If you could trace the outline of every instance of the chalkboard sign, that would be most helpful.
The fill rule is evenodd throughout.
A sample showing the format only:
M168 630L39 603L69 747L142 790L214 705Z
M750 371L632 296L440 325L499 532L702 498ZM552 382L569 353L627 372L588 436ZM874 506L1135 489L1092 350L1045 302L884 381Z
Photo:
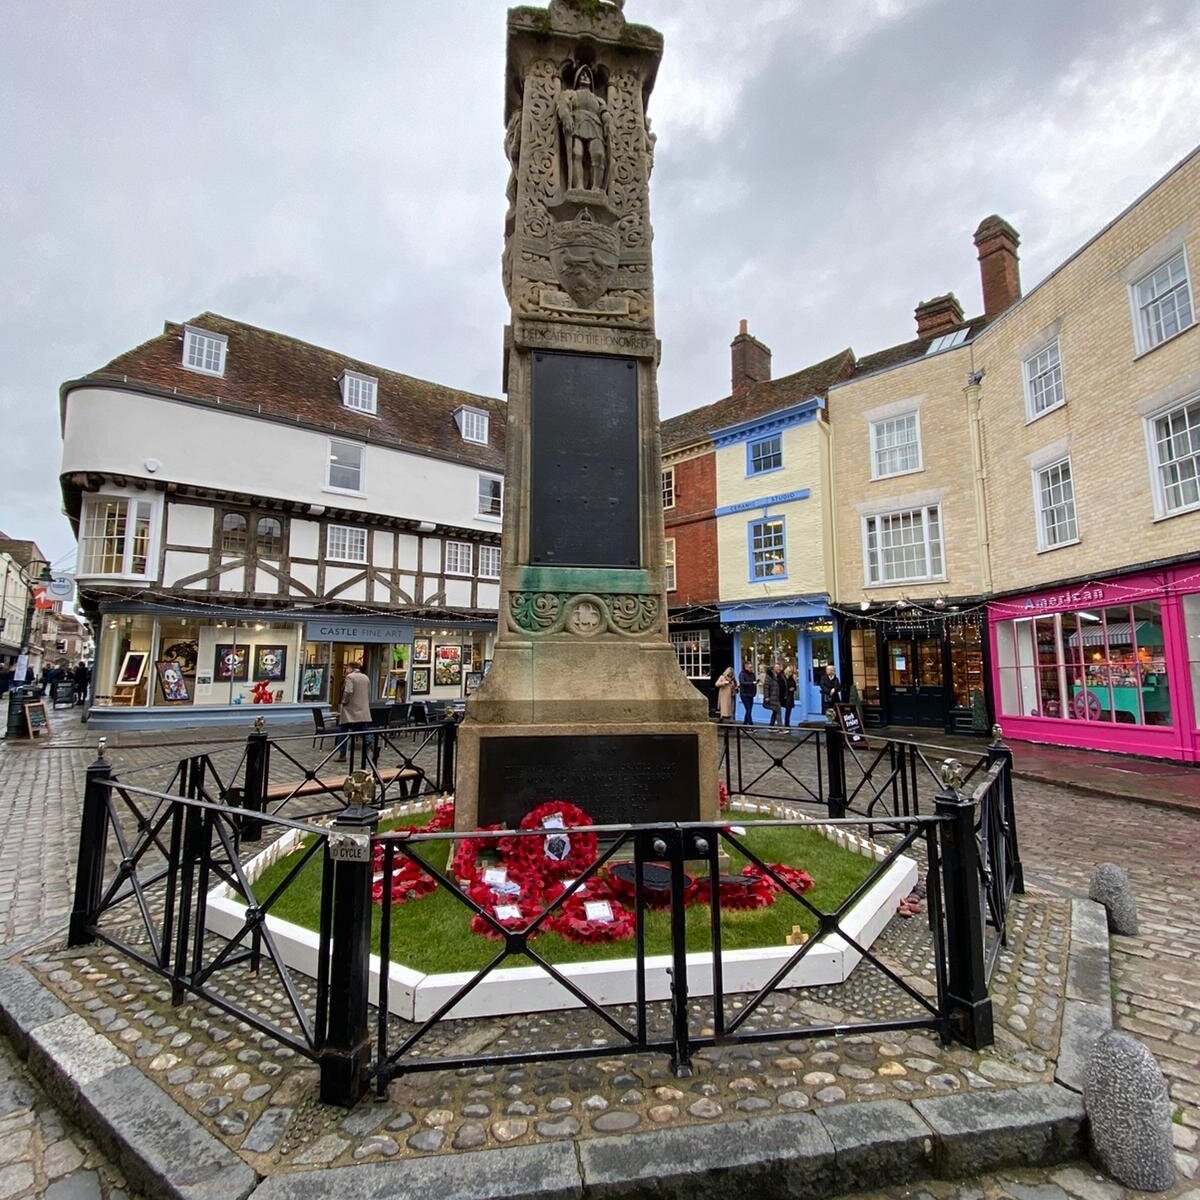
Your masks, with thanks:
M75 692L74 683L69 680L61 680L55 686L53 700L54 706L73 706L75 701Z
M842 703L838 703L833 706L837 716L838 723L850 744L853 748L860 749L870 748L857 711L853 705Z
M48 733L51 729L45 702L41 700L24 704L24 716L28 737L38 737L44 728Z

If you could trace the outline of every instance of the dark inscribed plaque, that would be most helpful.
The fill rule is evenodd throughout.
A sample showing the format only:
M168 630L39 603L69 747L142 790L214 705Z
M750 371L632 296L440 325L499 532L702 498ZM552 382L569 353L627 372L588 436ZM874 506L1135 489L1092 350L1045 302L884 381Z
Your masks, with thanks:
M530 564L590 567L640 567L637 377L636 360L604 356L537 352L533 353L530 497Z
M603 735L537 736L481 739L478 817L480 826L495 823L515 828L526 813L543 802L559 799L579 805L597 825L699 820L698 746L695 734L634 735Z

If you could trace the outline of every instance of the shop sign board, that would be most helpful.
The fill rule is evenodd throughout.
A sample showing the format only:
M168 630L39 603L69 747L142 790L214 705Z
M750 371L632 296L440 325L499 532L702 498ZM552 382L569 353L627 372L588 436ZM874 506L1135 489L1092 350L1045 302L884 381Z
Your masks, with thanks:
M838 703L833 706L836 713L838 723L851 746L857 749L868 749L869 745L858 713L854 705L844 703Z
M307 620L305 627L306 640L317 642L371 643L399 643L411 641L413 628L409 623L364 621L329 619L329 620Z

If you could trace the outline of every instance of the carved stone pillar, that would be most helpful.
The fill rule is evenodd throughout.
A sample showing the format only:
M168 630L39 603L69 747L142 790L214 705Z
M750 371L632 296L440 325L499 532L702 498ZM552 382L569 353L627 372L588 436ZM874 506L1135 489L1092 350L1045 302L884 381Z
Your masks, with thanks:
M662 53L661 34L626 22L619 6L597 0L551 0L548 10L524 7L508 11L505 147L511 165L502 277L511 308L503 361L508 414L499 632L491 669L467 707L459 738L456 808L459 829L497 821L513 823L545 799L570 799L600 822L716 818L716 731L707 718L707 703L683 675L668 639L665 578L649 192L654 140L645 111Z

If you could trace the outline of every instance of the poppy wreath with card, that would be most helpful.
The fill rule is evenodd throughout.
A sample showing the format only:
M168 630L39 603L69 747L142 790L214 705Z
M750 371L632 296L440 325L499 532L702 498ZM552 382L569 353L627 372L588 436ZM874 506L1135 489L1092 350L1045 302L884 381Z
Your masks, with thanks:
M814 887L814 881L807 871L781 863L774 863L769 865L775 874L797 893L807 892ZM777 882L756 865L751 864L744 868L743 874L760 877L773 893L783 890Z
M750 910L768 907L773 903L775 893L778 889L770 885L770 881L759 873L753 874L748 869L739 875L720 877L718 884L720 908L730 910ZM706 904L710 902L711 894L710 882L708 876L701 876L694 881L687 891L687 901Z
M519 828L523 830L544 830L544 836L511 836L500 839L497 845L498 856L511 872L516 869L528 874L538 874L545 880L577 877L593 864L597 856L599 841L597 834L586 829L594 822L581 808L566 801L552 800L535 807L521 820ZM562 825L545 828L546 819L557 819Z
M584 944L627 940L635 933L635 915L614 899L604 898L611 913L611 920L588 919L586 904L594 901L577 899L576 894L569 898L562 907L551 919L552 928L570 941Z

